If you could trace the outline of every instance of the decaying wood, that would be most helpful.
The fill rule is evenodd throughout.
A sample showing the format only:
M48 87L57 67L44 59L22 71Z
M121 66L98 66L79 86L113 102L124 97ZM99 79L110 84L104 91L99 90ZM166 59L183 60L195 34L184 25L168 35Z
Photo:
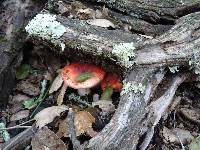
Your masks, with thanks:
M66 46L65 51L60 53L63 55L73 60L77 60L87 62L92 62L116 72L122 73L127 82L131 82L136 85L141 84L145 87L144 93L131 90L131 89L125 94L120 97L120 101L117 109L109 124L107 124L103 130L90 140L86 148L92 150L121 149L119 150L135 149L139 147L138 143L142 136L153 126L157 119L154 115L154 111L152 111L148 105L151 101L152 95L157 89L158 84L163 80L165 73L164 69L168 66L178 65L181 66L188 67L188 62L194 53L199 52L200 40L199 36L200 18L200 13L198 12L187 15L175 21L176 18L185 15L185 10L188 9L187 13L200 8L199 5L199 1L187 1L181 2L173 1L152 1L154 2L144 1L120 0L116 1L102 0L105 3L112 8L114 8L131 16L153 23L158 23L164 21L171 21L176 23L170 30L159 36L149 40L144 38L140 35L132 34L116 29L115 31L89 25L86 22L68 18L58 15L56 19L66 27L67 31L60 39ZM135 62L131 67L124 66L112 52L114 45L121 43L129 43L134 42L135 49L132 53L136 53ZM181 83L184 82L185 77L181 77L177 76L172 82L168 89L160 99L153 99L155 103L167 95L169 100L172 100L176 90ZM34 39L34 43L46 43L49 47L53 46L36 37Z
M39 11L38 6L30 0L20 1L22 0L5 0L0 2L0 21L1 19L0 26L0 106L1 108L6 106L7 102L8 96L11 92L11 91L15 84L15 71L17 66L21 64L22 58L23 42L25 38L24 34L22 34L23 32L24 26L27 22L26 18L27 19L33 15L34 13Z

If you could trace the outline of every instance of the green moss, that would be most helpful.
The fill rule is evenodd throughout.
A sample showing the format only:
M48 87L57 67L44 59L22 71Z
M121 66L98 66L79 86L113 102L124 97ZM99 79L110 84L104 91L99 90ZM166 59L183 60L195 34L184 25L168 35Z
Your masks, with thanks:
M121 96L128 93L132 91L132 92L137 93L144 93L145 89L145 86L141 84L143 83L141 83L137 84L133 82L129 81L131 82L126 82L126 80L123 81L123 86L122 90L120 94Z
M122 65L128 68L132 66L135 62L134 60L135 56L135 51L134 53L135 48L133 43L119 43L121 44L117 44L113 46L113 48L112 52L118 59Z

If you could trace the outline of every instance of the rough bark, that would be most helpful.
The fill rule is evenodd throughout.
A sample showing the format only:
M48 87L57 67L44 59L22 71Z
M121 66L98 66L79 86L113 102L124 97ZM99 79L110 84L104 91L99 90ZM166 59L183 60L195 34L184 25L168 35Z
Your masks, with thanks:
M11 91L15 84L15 72L16 68L20 63L22 60L22 58L23 42L25 38L24 33L23 35L24 26L27 22L26 19L31 18L34 13L39 11L38 6L34 4L34 8L33 5L32 1L28 0L22 1L24 0L5 0L0 2L0 9L1 7L0 18L1 22L0 23L0 107L2 107L6 106L8 97L11 92Z

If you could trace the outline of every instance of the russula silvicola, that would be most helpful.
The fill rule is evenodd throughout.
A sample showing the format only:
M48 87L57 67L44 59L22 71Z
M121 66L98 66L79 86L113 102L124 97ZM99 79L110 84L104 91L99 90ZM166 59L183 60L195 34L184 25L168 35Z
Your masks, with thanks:
M67 87L70 87L74 89L81 89L83 92L83 90L88 91L88 89L93 87L99 84L103 79L105 75L105 73L103 69L94 65L90 64L73 63L64 67L61 73L62 79L64 81L64 85L62 89L61 95L58 95L63 98L64 97L63 93L65 93Z
M123 86L121 82L116 74L108 74L102 82L101 84L101 88L103 91L103 92L100 99L103 100L110 100L113 93L113 91L118 92L122 89L122 85Z

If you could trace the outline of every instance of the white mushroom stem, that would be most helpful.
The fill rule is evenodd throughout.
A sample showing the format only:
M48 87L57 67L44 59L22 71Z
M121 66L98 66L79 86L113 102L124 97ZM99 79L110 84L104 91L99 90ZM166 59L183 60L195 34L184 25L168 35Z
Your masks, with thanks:
M80 96L84 96L89 94L91 91L89 88L84 88L86 89L78 89L78 93Z

